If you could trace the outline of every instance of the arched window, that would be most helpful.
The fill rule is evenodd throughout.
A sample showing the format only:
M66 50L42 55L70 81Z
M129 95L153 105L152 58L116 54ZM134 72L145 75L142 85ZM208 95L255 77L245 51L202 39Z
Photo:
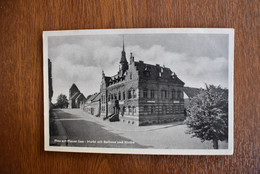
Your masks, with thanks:
M118 95L118 99L121 100L121 92L119 91Z

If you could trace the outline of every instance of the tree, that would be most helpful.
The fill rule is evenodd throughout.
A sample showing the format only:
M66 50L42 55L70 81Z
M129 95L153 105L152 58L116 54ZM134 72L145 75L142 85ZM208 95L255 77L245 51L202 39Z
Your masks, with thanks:
M191 99L190 104L187 109L188 116L185 122L190 130L185 133L192 134L192 137L196 137L200 138L203 143L206 140L213 140L213 149L218 149L218 140L223 141L228 139L228 89L223 89L219 86L217 87L213 85L206 85L206 90L204 90L199 94Z
M68 103L67 96L63 94L60 94L57 98L56 108L67 108L68 107Z

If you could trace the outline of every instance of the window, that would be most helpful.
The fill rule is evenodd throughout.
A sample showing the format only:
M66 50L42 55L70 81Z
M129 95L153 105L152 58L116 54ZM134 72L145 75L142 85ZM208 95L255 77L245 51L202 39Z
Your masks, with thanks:
M135 90L132 90L133 96L133 98L136 98L136 94Z
M176 97L175 98L176 94L174 88L172 91L172 99L175 99Z
M135 115L136 111L136 107L134 105L132 108L132 115Z
M177 98L180 99L184 98L183 97L183 95L182 91L178 90L177 94Z
M155 106L151 106L151 114L154 114L155 112Z
M162 114L162 107L160 106L158 106L158 114Z
M162 90L161 93L161 98L163 99L167 98L167 91L166 90Z
M151 90L151 98L155 98L155 94L154 90Z
M167 113L167 106L165 104L163 107L162 113L165 114Z
M114 94L114 99L117 100L117 96L118 95Z
M123 100L125 100L125 90L123 93Z
M147 98L147 89L144 89L143 92L143 97L146 98Z
M144 106L144 114L147 115L148 113L148 106Z
M183 113L184 113L184 105L180 105L180 112Z
M131 90L129 90L128 93L128 99L131 99L132 97Z
M130 72L130 79L132 79L132 72Z
M128 106L128 114L130 115L132 113L132 109L131 106Z
M119 91L118 95L118 99L121 100L121 92Z
M173 113L178 113L178 105L174 105L173 108Z

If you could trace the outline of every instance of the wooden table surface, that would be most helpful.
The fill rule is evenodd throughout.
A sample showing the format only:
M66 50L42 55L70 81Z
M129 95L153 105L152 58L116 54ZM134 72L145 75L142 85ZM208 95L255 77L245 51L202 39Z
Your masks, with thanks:
M73 0L0 0L0 43L1 47L0 52L0 105L1 155L0 173L128 173L217 173L259 173L259 138L257 139L259 127L258 119L260 111L259 100L259 79L260 75L259 66L259 0L138 0L123 0L119 1L99 0L93 1ZM234 156L199 156L135 155L122 155L75 153L44 152L43 123L43 76L42 31L47 30L94 29L132 28L163 28L175 27L184 27L193 28L198 27L235 28L234 95Z

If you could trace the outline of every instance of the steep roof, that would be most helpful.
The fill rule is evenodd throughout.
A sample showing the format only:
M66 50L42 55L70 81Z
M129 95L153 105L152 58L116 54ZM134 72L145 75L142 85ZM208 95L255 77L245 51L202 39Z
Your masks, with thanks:
M203 89L201 88L196 88L188 87L184 87L183 90L188 97L191 98L199 94Z
M84 101L86 99L84 95L81 93L80 92L80 96L79 94L75 99L76 100L80 98L78 97L83 97Z
M75 92L77 93L73 93L75 94L69 98L69 100L73 100L77 98L81 93L79 92Z
M173 75L173 73L170 68L163 66L163 67L158 64L154 65L149 64L142 62L144 61L138 61L140 62L135 62L135 67L136 65L137 69L140 73L139 73L141 78L147 78L156 80L160 79L164 79L171 80L175 83L184 85L184 82L179 79L175 73Z
M70 90L75 89L73 90L79 91L78 87L73 83L70 89Z
M92 101L96 98L99 93L95 93L91 95L88 99L88 101Z

